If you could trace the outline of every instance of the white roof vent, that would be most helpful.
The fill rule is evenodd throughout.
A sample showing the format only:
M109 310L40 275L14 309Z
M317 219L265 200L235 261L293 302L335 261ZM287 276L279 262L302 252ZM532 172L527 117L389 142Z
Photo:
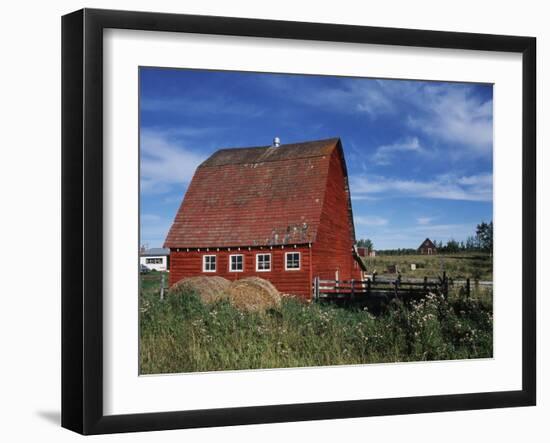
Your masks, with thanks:
M272 147L279 147L281 144L280 138L278 137L274 137L272 145Z

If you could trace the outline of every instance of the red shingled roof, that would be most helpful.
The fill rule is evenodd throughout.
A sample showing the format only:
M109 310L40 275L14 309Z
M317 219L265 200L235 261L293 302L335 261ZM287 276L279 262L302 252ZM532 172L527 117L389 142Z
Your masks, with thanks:
M311 243L315 241L323 203L330 157L336 148L343 156L340 140L335 138L310 142L282 145L278 147L265 147L222 149L215 153L198 167L191 182L166 239L164 247L177 248L234 247L243 246L261 246Z

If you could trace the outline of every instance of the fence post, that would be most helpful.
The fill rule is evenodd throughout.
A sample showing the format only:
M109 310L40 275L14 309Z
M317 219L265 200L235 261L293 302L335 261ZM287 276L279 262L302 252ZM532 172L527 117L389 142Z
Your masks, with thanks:
M355 301L354 288L354 280L352 277L351 282L351 301L353 302Z
M160 300L164 300L164 290L165 274L162 274L161 279L160 297Z
M318 275L316 278L316 297L318 301L320 298L320 278Z
M371 280L369 277L367 280L367 297L370 297L371 289Z
M470 298L470 278L467 278L466 283L466 290L467 298Z
M398 277L395 281L394 279L394 297L398 299L399 299L399 294L398 290L399 284L399 279Z
M424 292L426 295L428 291L427 288L427 276L424 276L424 283L423 290L424 288Z
M318 281L319 277L317 275L313 280L313 297L314 301L317 301L318 299L318 293L319 285Z

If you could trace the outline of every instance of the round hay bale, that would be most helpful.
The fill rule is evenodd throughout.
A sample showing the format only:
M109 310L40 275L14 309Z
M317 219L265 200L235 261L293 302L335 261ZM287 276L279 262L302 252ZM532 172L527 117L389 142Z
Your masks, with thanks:
M227 292L230 285L230 281L220 276L212 276L208 277L202 276L184 278L172 286L169 291L169 295L178 295L187 292L194 292L201 300L204 304L211 304L223 299L229 298Z
M281 307L281 297L279 293L272 283L264 279L257 277L249 277L232 282L228 289L229 300L231 304L239 310L251 312L263 312L269 309L275 309Z

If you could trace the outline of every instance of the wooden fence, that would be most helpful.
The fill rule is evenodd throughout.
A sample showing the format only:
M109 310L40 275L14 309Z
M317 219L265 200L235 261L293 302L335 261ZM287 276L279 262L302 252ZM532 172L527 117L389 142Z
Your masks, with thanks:
M416 279L406 280L401 278L400 276L394 279L382 278L374 276L365 280L325 280L315 277L313 284L313 297L315 301L324 301L364 302L371 301L377 299L381 301L389 301L395 298L406 300L417 299L424 297L430 292L440 294L447 298L449 287L449 279L444 272L443 276L435 279L429 279L425 276L423 280ZM465 288L468 296L470 293L470 282L468 278Z

